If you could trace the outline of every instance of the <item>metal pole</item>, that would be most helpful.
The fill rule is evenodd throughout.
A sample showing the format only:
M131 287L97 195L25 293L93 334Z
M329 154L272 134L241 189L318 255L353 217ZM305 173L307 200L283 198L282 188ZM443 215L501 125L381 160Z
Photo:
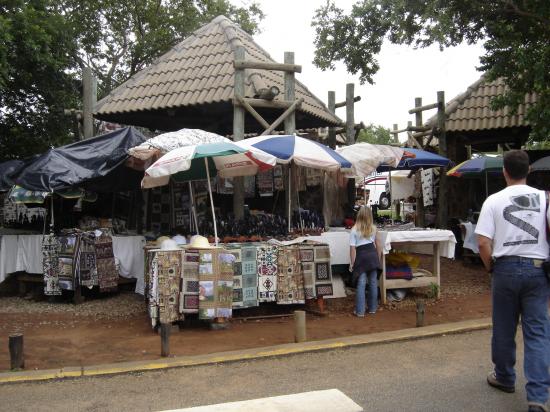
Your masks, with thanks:
M194 191L190 180L188 183L190 199L192 212L192 215L195 227L195 234L199 234L198 226L198 222L196 208L194 195Z
M211 208L213 221L214 229L215 245L218 246L218 241L217 228L215 212L213 200L212 190L211 186L209 170L208 162L208 158L206 156L205 159L205 164L207 176L208 188L210 199Z

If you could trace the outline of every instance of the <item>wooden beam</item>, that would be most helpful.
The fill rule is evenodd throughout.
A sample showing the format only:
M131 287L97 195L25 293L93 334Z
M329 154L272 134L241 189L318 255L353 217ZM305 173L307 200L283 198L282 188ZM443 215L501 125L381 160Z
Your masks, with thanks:
M269 123L249 104L245 101L244 100L242 96L236 94L235 99L253 116L264 128L268 128L269 127Z
M301 106L301 105L304 100L305 99L301 98L297 100L282 114L273 122L269 128L264 131L261 135L268 135L278 126L283 122L288 115L294 112L297 108Z
M301 73L302 69L301 65L290 64L286 64L264 62L252 61L247 61L236 59L234 62L235 69L257 69L268 70L283 71L289 73Z
M83 129L84 139L92 138L94 134L93 123L93 113L94 107L97 101L97 82L94 76L93 76L91 68L84 66L82 75L83 91Z
M423 201L421 175L421 171L416 171L415 175L415 179L416 187L420 188L419 193L417 193L416 202L416 220L415 224L419 227L425 227L425 213ZM415 127L422 127L423 120L422 116L422 112L415 113ZM419 142L423 149L425 149L423 135L417 134L413 134L413 138L414 138ZM418 96L415 100L415 107L422 107L422 98ZM425 131L421 133L426 133Z
M439 186L437 217L439 228L446 229L448 217L448 199L447 194L448 190L447 185L447 177L443 167L441 168ZM446 116L445 111L445 95L444 91L437 91L437 97L438 107L437 116L438 130L439 128L438 138L439 154L442 156L447 157L447 147L445 127Z
M336 147L336 129L333 127L329 127L328 130L328 146L335 150ZM334 114L335 112L335 92L333 91L329 91L328 94L328 111Z
M265 108L278 109L285 109L291 106L292 102L273 100L275 101L269 101L261 99L243 98L244 101L253 107ZM240 102L234 100L233 104L240 104Z
M407 112L410 114L415 114L415 113L438 108L438 103L432 103L434 104L430 104L423 106L413 108L415 109L411 109Z
M342 102L336 103L335 104L335 108L345 107L347 103L347 101ZM355 96L353 100L353 102L357 102L361 101L361 96Z
M284 92L285 100L291 102L295 102L295 77L294 72L289 71L285 71L284 76ZM292 109L284 118L284 125L285 133L290 134L294 134L296 131L295 113ZM287 65L294 65L294 52L284 52L284 63Z
M426 131L418 133L413 133L413 136L416 138L420 138L428 136L432 136L432 131L433 129L428 130L430 131Z
M354 117L354 84L349 82L346 86L346 141L347 145L351 145L355 143L355 135L354 124L355 126Z
M233 179L233 211L236 219L238 220L244 218L244 181L242 177ZM244 139L245 123L245 111L243 107L239 105L234 105L233 128L233 137L234 141L239 141ZM234 86L234 92L235 96L243 96L245 92L245 69L235 69ZM245 60L245 48L239 45L235 50L235 60Z

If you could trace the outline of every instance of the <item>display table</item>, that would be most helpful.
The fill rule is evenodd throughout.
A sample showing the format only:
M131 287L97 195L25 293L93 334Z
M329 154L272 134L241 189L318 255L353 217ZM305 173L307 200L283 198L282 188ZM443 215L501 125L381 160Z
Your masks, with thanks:
M31 274L42 274L43 270L42 240L43 236L40 234L33 235L0 235L0 283L4 281L9 274L22 271ZM136 278L136 293L144 294L144 259L143 248L146 239L142 236L113 236L113 251L115 258L119 264L120 272L120 276L127 278Z
M381 230L377 232L377 240L382 247L382 268L383 272L380 279L380 290L382 303L386 304L386 290L393 289L423 287L429 286L432 284L437 284L437 296L439 299L440 293L440 257L454 258L454 250L456 242L454 234L448 230L442 230L434 229L432 230L421 230L385 231ZM427 254L433 254L433 270L430 276L415 277L411 280L399 279L386 279L386 256L392 249L396 249L407 252Z

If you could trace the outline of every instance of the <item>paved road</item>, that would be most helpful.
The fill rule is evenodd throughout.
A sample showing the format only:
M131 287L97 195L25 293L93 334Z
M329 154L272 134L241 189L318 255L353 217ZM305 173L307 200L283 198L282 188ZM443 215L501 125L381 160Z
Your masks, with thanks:
M489 355L490 331L480 331L465 334L453 335L421 340L302 355L229 364L178 369L109 377L89 378L41 383L0 385L0 410L21 411L156 411L333 388L339 389L368 411L526 411L523 375L520 364L518 390L515 394L505 394L486 386L485 377L491 366Z

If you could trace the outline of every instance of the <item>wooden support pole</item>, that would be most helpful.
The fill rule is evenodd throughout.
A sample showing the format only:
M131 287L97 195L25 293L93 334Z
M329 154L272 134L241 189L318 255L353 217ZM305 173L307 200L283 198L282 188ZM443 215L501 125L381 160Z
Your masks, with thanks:
M24 369L24 358L23 333L13 333L9 335L9 343L10 365L11 370Z
M471 159L472 155L472 146L470 145L466 145L467 157L468 160ZM471 185L470 185L470 186L474 187Z
M347 104L347 99L346 101L337 103L335 103L335 108L345 107ZM353 102L357 102L361 101L361 96L356 96L353 98Z
M430 104L423 106L415 107L415 108L408 111L409 114L415 114L415 113L427 110L435 109L438 108L438 103L432 103L434 104Z
M394 143L398 143L398 134L399 134L397 130L398 130L398 124L393 124L393 131L391 132L393 136L393 141Z
M447 197L447 177L445 172L445 168L440 168L439 192L438 197L438 225L440 229L445 229L447 225L448 215L448 203L449 199ZM438 136L439 148L439 154L442 156L447 157L447 145L445 127L446 116L445 113L445 95L444 91L437 91L437 98L438 106L437 119L439 132Z
M234 62L235 69L257 69L268 70L283 71L286 73L301 73L302 69L301 65L297 65L290 63L285 62L285 64L254 61L245 61L238 58Z
M269 123L248 103L244 100L242 96L238 95L236 95L236 100L254 117L265 129L269 127Z
M328 146L333 149L337 148L336 147L336 131L334 127L329 127L328 130ZM328 94L328 111L334 114L335 112L335 92L333 91L329 91Z
M347 145L351 145L355 143L355 131L354 124L355 126L354 115L354 84L349 82L346 86L346 141Z
M277 127L284 121L288 118L289 115L293 114L296 109L296 108L300 107L304 100L305 99L301 98L297 100L282 114L282 115L273 122L269 128L264 131L261 135L268 135L274 131L276 127ZM285 129L285 133L290 134L294 134L292 133L287 132L286 127Z
M83 129L84 139L92 138L94 134L93 125L93 113L94 107L97 101L97 82L94 76L93 76L91 68L84 66L82 75L83 91Z
M236 220L242 219L244 216L244 181L242 177L235 177L233 180L233 210ZM245 123L245 109L240 105L234 105L233 128L233 137L234 141L239 141L244 139ZM245 90L245 69L236 67L234 81L234 91L235 97L240 96L244 96ZM237 46L234 53L235 58L235 62L245 60L245 49L241 46Z
M424 326L425 316L425 305L424 300L420 299L419 298L416 302L416 327L420 327Z
M247 98L243 98L244 101L253 107L265 108L276 109L285 109L291 106L293 102L279 101L278 100L270 101L261 99ZM235 99L233 103L237 105L241 103L240 102Z
M172 325L168 323L161 323L160 327L161 345L161 355L162 357L166 357L170 356L170 346L169 344L170 336Z
M302 310L294 311L295 329L295 343L304 342L307 340L306 331L306 312Z
M415 223L417 227L425 227L425 214L423 202L422 188L421 177L421 172L417 171L415 174L415 179L416 187L420 189L416 197L416 221ZM423 120L422 111L415 113L415 125L418 127L422 126ZM417 108L422 106L422 98L418 96L415 100L415 107ZM417 137L416 140L425 148L423 139L421 136L419 141ZM413 133L413 137L415 136Z
M295 77L294 72L288 72L288 71L284 73L284 86L285 100L289 102L295 102ZM286 110L289 111L288 115L284 119L284 126L286 134L294 134L296 130L295 115L293 109L290 113L290 108ZM294 52L284 52L284 61L285 65L294 65Z

